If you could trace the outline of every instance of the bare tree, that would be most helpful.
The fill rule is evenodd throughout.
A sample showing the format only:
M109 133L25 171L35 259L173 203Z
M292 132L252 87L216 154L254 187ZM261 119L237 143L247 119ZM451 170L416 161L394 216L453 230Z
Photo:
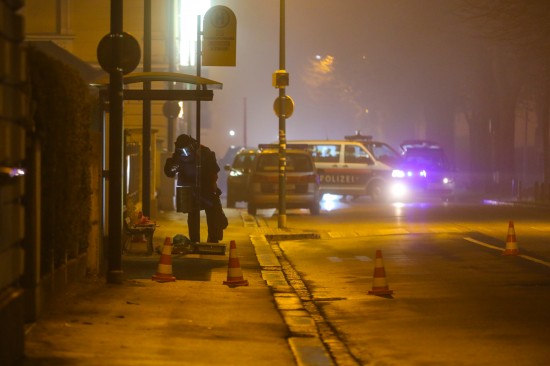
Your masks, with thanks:
M520 98L530 98L537 103L539 127L544 160L544 181L550 182L550 158L548 128L549 120L548 105L550 96L549 92L550 42L550 2L543 0L464 0L462 9L478 36L485 40L487 49L491 52L492 66L497 96L498 118L495 128L495 168L503 174L504 183L514 178L513 157L508 153L514 145L515 110ZM532 77L534 72L538 77Z

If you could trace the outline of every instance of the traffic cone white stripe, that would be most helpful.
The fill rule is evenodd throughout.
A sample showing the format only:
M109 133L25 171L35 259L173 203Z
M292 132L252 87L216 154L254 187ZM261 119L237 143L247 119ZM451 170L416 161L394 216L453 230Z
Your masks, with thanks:
M157 269L157 273L152 276L152 280L159 282L172 282L177 280L172 274L172 262L171 257L172 249L172 245L170 237L166 237L162 250L162 252Z
M374 278L373 281L373 288L383 288L387 287L387 282L385 278Z
M514 225L513 221L509 221L508 233L506 241L506 245L505 249L502 253L502 255L517 255L519 254L519 250L516 238L515 232Z
M171 273L172 271L172 265L170 264L165 264L159 263L158 266L158 271L161 273Z
M228 264L227 280L222 283L231 287L240 286L248 286L248 281L244 279L240 265L240 262L236 252L236 244L233 239L230 243L230 253L229 257Z

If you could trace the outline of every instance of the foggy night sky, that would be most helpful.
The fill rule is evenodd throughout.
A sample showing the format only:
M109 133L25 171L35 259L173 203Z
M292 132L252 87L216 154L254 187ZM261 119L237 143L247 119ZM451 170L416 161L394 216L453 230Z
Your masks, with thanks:
M417 125L422 122L421 107L415 101L415 95L421 91L423 82L436 77L439 58L449 57L440 64L452 63L455 32L446 32L457 20L447 8L454 1L426 0L286 0L286 69L290 74L290 84L285 91L295 102L294 114L286 121L287 139L339 139L358 130L395 146L404 139L425 137ZM237 67L204 67L203 76L224 83L223 89L214 91L214 100L209 102L207 115L213 128L202 132L202 141L215 149L219 159L230 144L243 145L244 103L246 98L247 146L278 140L278 120L273 111L273 103L279 92L271 84L272 73L279 68L279 0L219 0L212 4L229 6L237 17ZM315 55L335 57L331 71L325 74L314 72ZM377 109L381 102L392 104L391 115L386 111L381 118ZM236 131L236 136L230 137L227 132L232 129ZM432 64L426 64L425 57L429 57ZM444 69L438 74L445 75Z

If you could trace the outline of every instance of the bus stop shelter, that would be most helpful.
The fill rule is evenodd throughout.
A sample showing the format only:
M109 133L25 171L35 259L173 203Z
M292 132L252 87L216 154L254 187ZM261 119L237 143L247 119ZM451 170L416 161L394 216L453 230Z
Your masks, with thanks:
M213 89L222 89L223 83L193 75L171 72L138 72L122 75L122 82L124 86L122 92L122 100L140 100L148 103L153 100L176 101L197 101L196 123L197 139L200 144L200 101L213 101ZM121 133L110 133L108 144L103 133L103 154L104 158L103 175L103 195L102 220L104 224L104 231L108 232L109 241L108 254L109 267L115 278L120 276L115 272L122 272L121 264L122 248L121 234L123 229L123 216L116 214L114 218L111 212L122 213L122 194L118 194L123 183L123 169L105 169L106 146L109 146L109 154L121 155L118 157L110 156L109 161L124 159L121 148L123 126L117 126L115 130ZM149 169L151 132L150 122L143 127L143 149L144 153L143 162L144 166L143 171L150 175ZM110 110L106 102L112 97L109 78L105 78L90 84L100 89L100 102ZM197 243L197 249L225 253L225 244L211 245ZM158 82L168 83L169 89L152 89L151 85ZM150 191L150 179L143 179L143 191ZM127 88L128 85L142 83L142 89ZM108 181L109 193L118 196L106 198L106 181ZM200 220L200 211L190 213L196 221ZM105 207L106 202L117 207ZM176 89L175 84L184 84ZM110 120L109 123L117 123ZM199 170L196 175L200 176Z

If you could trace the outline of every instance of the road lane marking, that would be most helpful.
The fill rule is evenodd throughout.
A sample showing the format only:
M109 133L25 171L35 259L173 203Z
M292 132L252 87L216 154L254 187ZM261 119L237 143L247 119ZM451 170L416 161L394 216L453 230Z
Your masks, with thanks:
M500 251L505 251L502 248L489 244L467 237L464 237L464 239L470 242L493 249ZM550 262L545 261L526 255L522 254L519 254L518 256L530 261L549 267L550 267Z
M336 231L329 231L328 234L331 238L341 238L356 237L359 235L354 231L346 231L342 232Z
M372 259L370 257L366 256L355 256L356 259L360 261L372 261Z
M476 240L472 238L466 237L464 237L464 239L473 243L483 246L493 249L501 251L503 251L503 249L499 247Z
M372 259L370 257L366 256L357 256L348 258L332 257L327 257L328 260L335 263L339 263L344 261L347 260L357 260L365 262L368 261L372 261Z
M541 264L545 266L550 267L550 262L548 262L529 256L520 254L519 256L525 259Z
M546 232L550 231L550 226L548 225L544 225L542 226L533 226L530 228L538 231Z

